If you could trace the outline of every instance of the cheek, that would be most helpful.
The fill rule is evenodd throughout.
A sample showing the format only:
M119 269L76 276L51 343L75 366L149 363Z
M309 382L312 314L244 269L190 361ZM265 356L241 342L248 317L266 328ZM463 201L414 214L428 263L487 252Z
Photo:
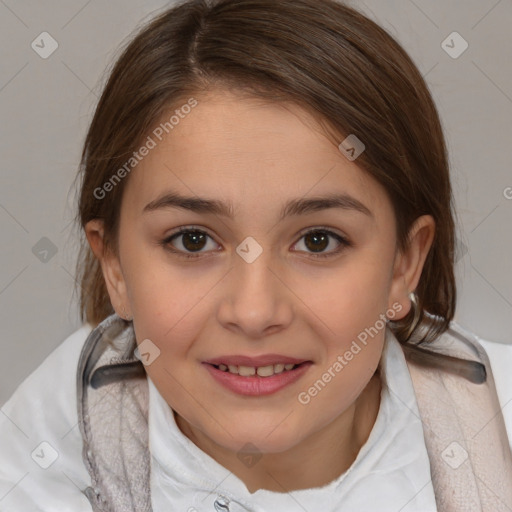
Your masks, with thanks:
M185 286L176 279L170 280L168 285L160 279L139 281L131 288L134 295L133 305L135 313L135 319L134 324L138 340L148 338L152 339L166 351L175 353L185 351L190 343L198 336L201 327L208 317L208 313L205 309L206 304L201 301L205 293L202 287L189 285Z
M377 369L382 353L385 331L383 330L368 342L362 343L356 338L343 346L338 346L338 350L333 350L329 355L328 362L319 368L309 382L305 382L296 399L295 409L302 419L299 427L301 431L315 432L319 425L328 425L351 407L364 390Z
M169 265L164 265L154 259L149 251L140 251L132 250L123 262L128 296L134 316L134 327L137 340L151 339L162 350L169 351L169 346L173 352L181 350L180 340L186 340L187 336L182 331L187 328L187 321L199 311L194 308L200 300L201 294L194 283L185 281L178 271L174 269Z
M390 270L386 263L377 265L375 261L365 261L361 258L348 269L336 273L332 278L318 284L326 293L316 293L310 288L304 301L309 307L310 328L322 339L323 350L319 351L321 358L314 380L303 389L305 401L309 402L307 406L312 416L317 416L329 420L334 415L347 408L365 387L378 365L381 356L387 325L385 319L388 305L389 277ZM314 291L320 291L318 285Z
M139 326L150 326L151 333L158 333L160 337L171 329L193 306L199 302L210 279L203 277L199 277L188 268L172 262L167 256L163 248L149 243L140 236L140 240L133 234L126 234L122 264L129 298L134 314Z
M297 293L306 305L320 317L331 330L331 336L341 336L345 338L354 336L362 329L371 325L378 319L379 315L386 312L390 287L391 264L383 261L376 261L372 259L354 258L351 261L337 269L330 271L325 270L315 276L302 277L297 282L297 286L301 288Z

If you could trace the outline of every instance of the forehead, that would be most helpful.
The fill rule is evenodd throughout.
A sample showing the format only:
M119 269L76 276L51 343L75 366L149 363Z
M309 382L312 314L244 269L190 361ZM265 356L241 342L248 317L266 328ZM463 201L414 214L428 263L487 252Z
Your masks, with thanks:
M277 104L221 90L195 97L197 103L192 109L175 106L164 114L149 135L152 147L132 171L125 192L126 198L135 209L142 210L146 204L168 189L179 191L183 194L214 197L234 203L236 209L246 206L252 208L273 208L282 205L287 198L330 193L347 193L373 208L390 208L383 188L353 161L349 161L326 135L319 123L311 114L294 104Z

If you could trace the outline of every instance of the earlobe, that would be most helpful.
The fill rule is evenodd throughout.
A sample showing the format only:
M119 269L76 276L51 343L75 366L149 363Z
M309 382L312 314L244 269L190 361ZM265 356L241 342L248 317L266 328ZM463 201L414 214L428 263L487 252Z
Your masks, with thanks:
M408 246L404 252L400 252L396 257L393 271L393 275L389 300L391 305L398 302L403 305L401 312L400 318L406 317L411 307L409 293L415 291L418 285L424 265L433 242L435 233L435 222L431 215L425 215L417 218L410 230Z
M117 314L122 317L129 316L129 304L126 289L125 281L118 256L105 245L103 220L95 219L88 222L85 227L85 233L92 251L100 263L107 290L109 294L110 300Z

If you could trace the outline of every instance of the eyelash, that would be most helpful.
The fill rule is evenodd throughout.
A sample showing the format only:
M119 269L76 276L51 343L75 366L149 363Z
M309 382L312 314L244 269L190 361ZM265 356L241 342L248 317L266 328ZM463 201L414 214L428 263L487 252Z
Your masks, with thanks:
M189 253L173 248L170 244L174 239L185 233L200 233L212 238L208 233L193 226L180 227L181 228L161 241L160 244L164 249L181 257L188 259L201 258L203 253ZM313 258L323 259L335 256L347 247L351 247L352 245L346 238L330 230L329 228L320 226L301 233L299 240L300 240L305 236L312 233L323 233L336 239L341 244L338 248L332 251L325 253L310 253Z

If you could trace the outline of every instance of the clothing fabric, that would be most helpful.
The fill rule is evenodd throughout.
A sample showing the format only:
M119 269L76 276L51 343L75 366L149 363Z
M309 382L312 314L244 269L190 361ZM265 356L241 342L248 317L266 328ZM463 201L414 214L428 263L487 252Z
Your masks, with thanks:
M333 510L365 510L358 500L368 498L369 510L386 510L387 498L393 506L390 510L436 510L430 479L429 460L421 430L414 393L398 342L388 335L381 363L385 378L378 417L367 442L348 471L323 488L295 491L289 494L261 490L251 494L242 483L185 437L177 427L170 409L149 379L149 441L151 448L151 490L153 510L230 510ZM83 492L91 486L91 480L82 458L82 439L78 423L76 389L78 360L85 341L92 330L91 326L85 325L64 341L19 387L7 403L0 410L0 511L91 511L91 504ZM512 439L512 410L509 403L512 399L512 347L478 339L489 355L509 440ZM404 489L417 494L398 507L397 497L405 499ZM171 501L173 488L183 502ZM225 508L222 499L229 500L229 509ZM331 507L339 497L339 508ZM367 486L367 478L373 479L374 484ZM350 509L350 499L358 508ZM301 509L298 503L309 504ZM293 496L304 501L296 503ZM401 450L394 449L402 444Z

